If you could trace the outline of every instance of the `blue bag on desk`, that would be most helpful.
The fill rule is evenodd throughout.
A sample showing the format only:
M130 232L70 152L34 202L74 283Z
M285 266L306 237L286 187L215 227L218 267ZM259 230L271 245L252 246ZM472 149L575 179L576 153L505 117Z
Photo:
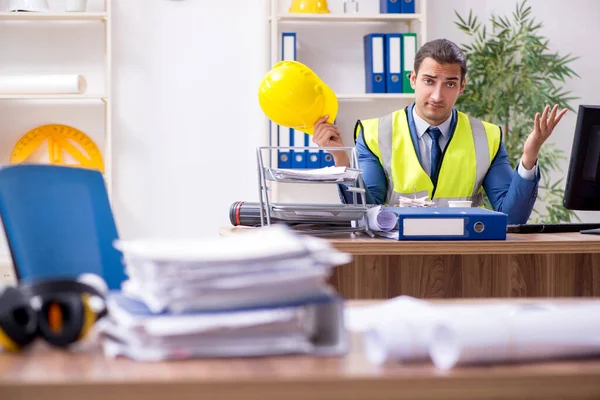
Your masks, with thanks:
M398 215L399 240L506 240L507 215L503 213L480 208L447 208L411 207L385 207Z

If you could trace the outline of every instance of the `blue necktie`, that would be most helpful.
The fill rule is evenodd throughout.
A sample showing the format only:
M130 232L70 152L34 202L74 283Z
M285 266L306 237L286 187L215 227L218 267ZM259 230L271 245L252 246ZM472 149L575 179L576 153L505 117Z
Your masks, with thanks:
M430 127L427 132L432 139L431 154L431 165L430 176L434 186L436 185L442 156L442 151L439 143L439 139L441 136L441 132L438 128L434 127Z

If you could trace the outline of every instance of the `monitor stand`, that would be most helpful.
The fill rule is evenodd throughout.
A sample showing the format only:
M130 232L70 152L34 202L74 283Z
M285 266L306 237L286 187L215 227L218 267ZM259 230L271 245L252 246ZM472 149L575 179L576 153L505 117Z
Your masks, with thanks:
M596 234L600 235L600 228L595 229L581 230L580 233L585 234Z

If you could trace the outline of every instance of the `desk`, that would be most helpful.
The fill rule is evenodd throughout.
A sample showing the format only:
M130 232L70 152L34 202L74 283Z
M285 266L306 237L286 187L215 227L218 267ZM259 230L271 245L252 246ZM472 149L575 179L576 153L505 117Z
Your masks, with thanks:
M600 296L600 235L586 235L578 233L559 233L555 234L507 234L507 241L466 241L462 242L440 241L397 241L359 237L338 237L329 239L335 248L354 255L354 262L337 269L331 283L345 296L352 299L389 298L403 294L421 298L459 298L514 297L553 297Z
M405 294L420 298L456 298L600 296L600 235L586 235L578 233L558 233L554 234L507 234L507 241L396 241L388 239L370 238L363 235L325 235L335 248L354 255L353 263L336 268L331 284L348 299L383 299ZM227 234L238 228L222 228L220 234Z
M501 366L456 368L448 372L437 371L430 363L378 367L366 361L358 335L353 336L351 352L346 357L322 358L299 356L220 360L191 360L155 363L139 363L123 358L112 360L104 357L97 343L91 342L86 351L71 354L48 348L40 344L23 354L0 354L0 398L8 400L32 399L39 400L164 400L243 399L280 400L336 400L359 399L371 400L396 399L459 399L463 400L478 399L600 399L600 360L563 361Z

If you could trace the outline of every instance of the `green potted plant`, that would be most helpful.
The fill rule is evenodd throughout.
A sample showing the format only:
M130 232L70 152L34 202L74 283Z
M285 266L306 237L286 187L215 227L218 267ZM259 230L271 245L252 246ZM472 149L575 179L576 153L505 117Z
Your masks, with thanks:
M526 139L531 130L535 114L543 109L545 105L559 104L560 108L574 109L568 103L575 98L561 87L566 78L579 76L568 66L576 57L551 52L548 47L549 40L538 33L543 24L531 17L531 9L525 0L517 4L511 18L493 15L489 18L490 26L480 23L470 10L468 17L464 18L455 11L458 21L454 23L473 40L469 43L460 45L468 61L467 91L458 99L456 108L480 119L498 124L503 130L503 140L513 167L518 163ZM552 180L551 171L561 171L561 162L567 158L562 150L547 142L542 146L539 156L539 164L541 175L538 199L532 215L533 222L559 223L579 219L573 211L565 209L562 205L564 190L563 178Z

